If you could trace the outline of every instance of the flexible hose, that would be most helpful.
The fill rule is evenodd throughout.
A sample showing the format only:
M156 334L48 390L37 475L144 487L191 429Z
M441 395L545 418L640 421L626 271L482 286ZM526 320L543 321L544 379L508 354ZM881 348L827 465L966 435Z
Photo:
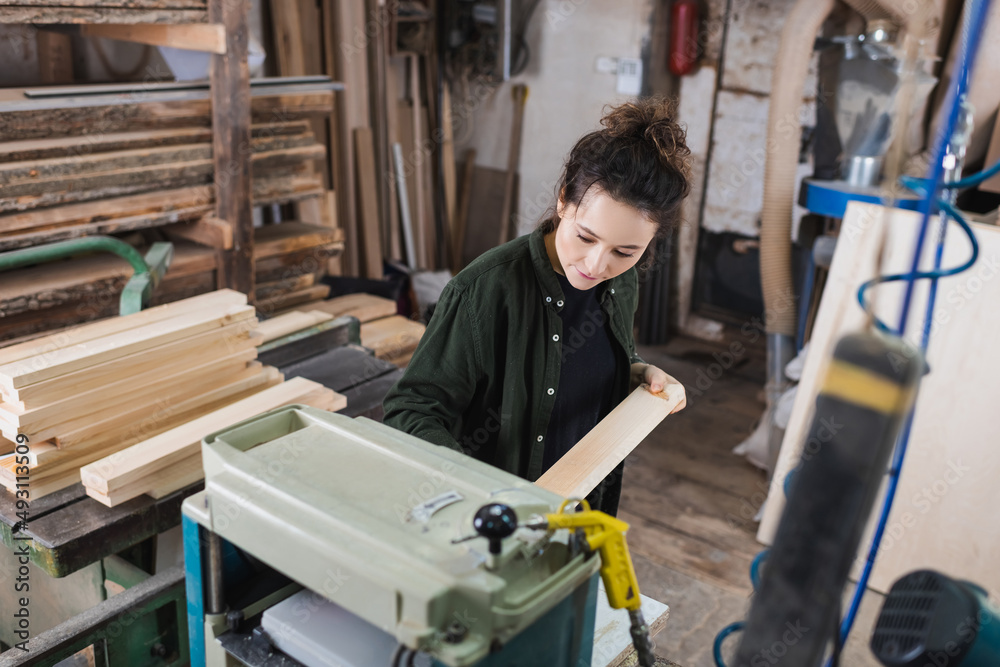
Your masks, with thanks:
M766 158L760 242L760 268L765 307L767 332L792 337L796 334L796 310L787 305L792 291L791 254L791 233L792 211L801 133L800 106L814 41L824 21L834 7L834 0L800 0L793 7L783 27L772 82L773 87L768 117L768 149Z

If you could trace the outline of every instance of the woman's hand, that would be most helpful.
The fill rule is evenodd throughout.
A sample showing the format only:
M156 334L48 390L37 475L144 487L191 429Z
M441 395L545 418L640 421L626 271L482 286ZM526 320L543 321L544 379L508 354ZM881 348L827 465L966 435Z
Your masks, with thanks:
M633 384L637 385L645 383L649 386L649 391L654 394L662 392L668 384L681 384L677 380L660 369L650 364L640 363L634 363L631 367L631 375ZM686 406L686 396L672 412L676 412L682 409Z

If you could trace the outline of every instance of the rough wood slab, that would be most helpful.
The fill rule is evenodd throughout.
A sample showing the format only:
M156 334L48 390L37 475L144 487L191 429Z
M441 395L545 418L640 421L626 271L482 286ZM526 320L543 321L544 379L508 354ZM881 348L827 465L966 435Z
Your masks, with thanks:
M401 356L415 349L426 327L419 323L398 315L367 322L361 326L361 335L362 345L373 350L377 358L384 359Z
M36 7L35 6L5 6L0 13L0 23L33 24L97 24L102 23L125 24L143 23L166 24L199 23L207 21L207 12L203 9L140 9L105 7Z
M635 390L534 483L566 498L584 498L669 414L685 401L685 391L681 384L668 384L662 392L654 395L649 392L647 385L642 385Z
M365 323L396 315L397 311L397 304L393 300L374 295L358 293L336 297L320 302L302 307L302 310L316 310L328 313L334 317L351 316L356 317L361 323Z
M263 344L282 337L294 332L304 330L321 323L334 319L334 316L324 312L316 311L305 312L292 311L259 323L256 331L261 337L258 343Z
M95 127L114 133L156 129L211 126L211 101L207 90L161 93L128 96L120 95L93 96L86 99L62 98L52 103L0 105L0 142L50 138L56 136L89 134ZM306 91L283 89L252 90L252 122L262 124L280 118L282 122L302 120L311 116L331 113L333 106L333 90Z

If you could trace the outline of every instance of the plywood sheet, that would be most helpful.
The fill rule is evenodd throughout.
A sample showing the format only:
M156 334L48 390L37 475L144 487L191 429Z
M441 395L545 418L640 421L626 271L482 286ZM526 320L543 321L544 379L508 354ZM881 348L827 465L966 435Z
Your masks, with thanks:
M995 445L995 371L1000 361L994 335L1000 325L1000 279L1000 228L978 225L974 226L981 248L980 260L969 272L940 280L928 361L931 371L924 378L917 401L913 429L885 539L871 579L871 587L884 593L898 577L919 568L932 568L995 590L1000 589L1000 529L983 518L983 509L992 507L996 498L996 480L1000 474L1000 450ZM786 476L797 464L818 392L818 384L834 346L842 335L861 329L866 319L855 298L859 285L877 274L909 271L919 215L866 204L850 204L846 216L819 310L809 353L757 538L768 544L773 539L785 502L783 487ZM903 288L900 284L877 288L875 310L884 321L897 323ZM944 266L957 266L970 257L970 244L953 224L947 238ZM908 331L917 331L925 309L928 287L924 280L917 287ZM882 271L877 266L882 229L889 228ZM933 246L928 242L922 266L931 267ZM870 538L866 535L859 561L864 558Z

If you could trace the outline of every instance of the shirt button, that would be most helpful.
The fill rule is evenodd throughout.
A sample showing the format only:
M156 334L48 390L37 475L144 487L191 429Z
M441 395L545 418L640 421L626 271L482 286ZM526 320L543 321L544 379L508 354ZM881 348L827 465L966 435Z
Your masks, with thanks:
M552 395L554 394L554 390L553 388L549 388L547 391L548 395Z
M551 303L552 299L550 296L547 296L545 300L546 300L547 303Z
M552 340L558 342L559 338L559 335L553 335Z
M543 436L542 435L538 435L540 436L537 436L537 441L540 442L543 440Z
M611 294L615 294L615 289L611 288L613 289L610 290Z
M562 307L564 303L562 300L558 300L560 301L557 301L557 306Z

